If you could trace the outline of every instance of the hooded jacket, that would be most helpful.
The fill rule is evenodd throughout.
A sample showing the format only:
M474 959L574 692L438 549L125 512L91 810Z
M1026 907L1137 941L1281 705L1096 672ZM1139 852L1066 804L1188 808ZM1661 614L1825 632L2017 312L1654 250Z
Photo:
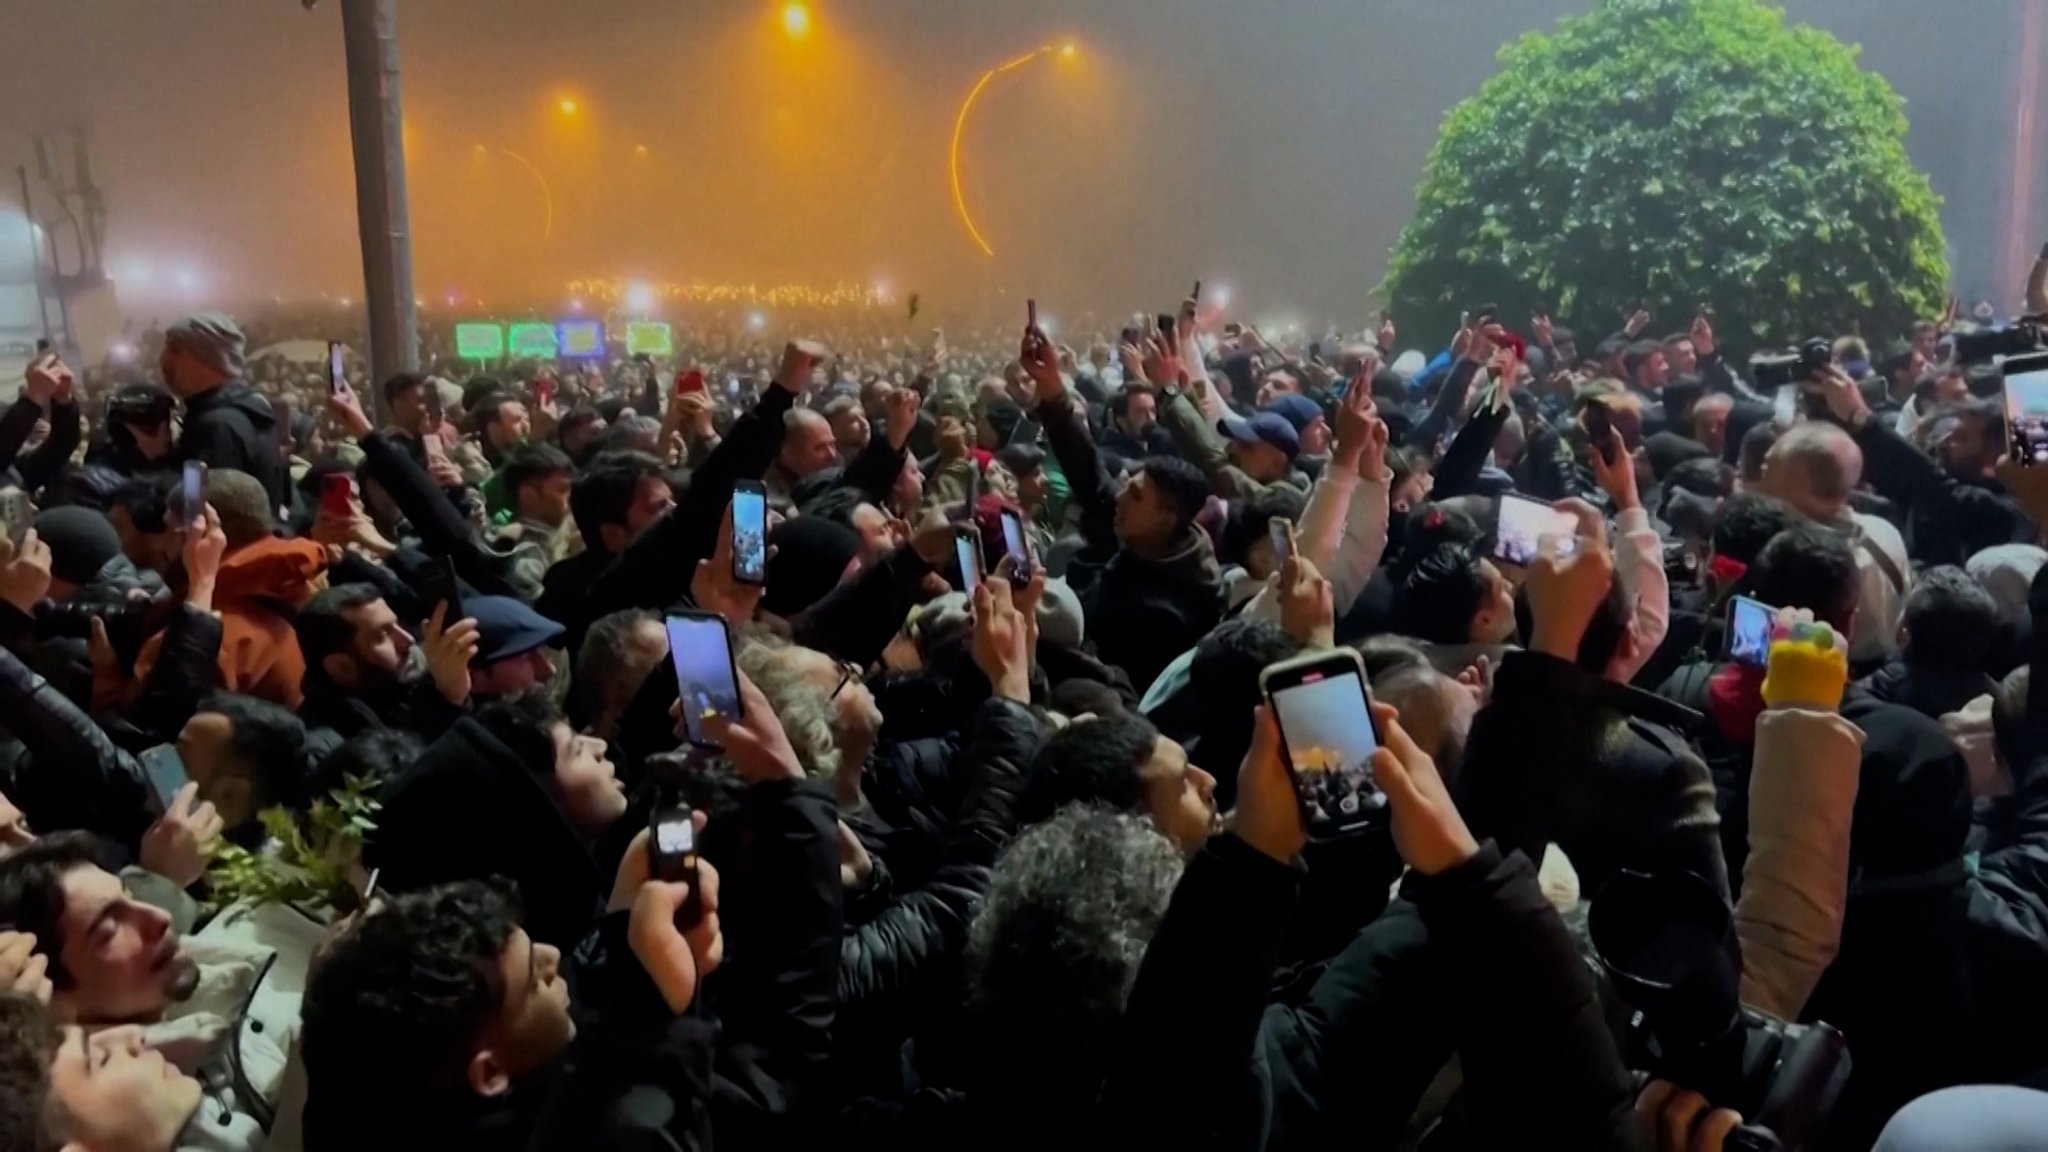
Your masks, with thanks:
M201 461L213 468L233 469L251 475L263 484L273 510L291 507L290 480L284 457L280 454L276 421L270 402L241 381L230 381L217 389L186 399L184 424L176 455L182 461Z
M461 718L396 779L385 784L377 832L365 851L365 866L381 869L381 883L395 891L416 891L447 882L502 877L519 886L526 929L535 940L572 950L597 917L605 890L589 848L575 832L545 787L554 765L530 764L474 719Z
M323 586L327 563L325 551L312 541L272 537L256 541L227 555L221 562L214 599L224 629L218 665L221 689L258 697L295 709L300 705L305 667L290 617ZM146 644L138 661L138 672L146 676L162 647L161 633Z

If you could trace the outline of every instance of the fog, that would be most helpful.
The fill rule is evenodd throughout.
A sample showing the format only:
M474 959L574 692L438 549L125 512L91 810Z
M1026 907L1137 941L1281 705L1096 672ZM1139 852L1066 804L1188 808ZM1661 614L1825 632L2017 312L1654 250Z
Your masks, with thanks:
M1342 319L1364 315L1444 113L1490 75L1501 43L1593 5L1581 0L813 0L809 36L792 40L767 0L405 0L399 5L417 289L424 299L563 301L574 278L886 284L956 310L1032 293L1055 309L1163 304L1195 278L1229 286L1245 307L1290 308ZM360 294L339 11L332 0L307 13L295 0L5 0L11 62L0 75L0 200L14 199L13 166L33 162L31 134L84 126L109 204L109 263L134 307ZM1972 170L2012 132L2008 74L2016 0L1791 0L1789 14L1865 47L1864 59L1908 99L1912 156L1934 176L1965 288L1988 274L2000 172ZM946 157L959 103L983 71L1030 48L1071 38L1078 49L1007 72L985 90L966 133L966 196L996 257L978 251L953 211Z

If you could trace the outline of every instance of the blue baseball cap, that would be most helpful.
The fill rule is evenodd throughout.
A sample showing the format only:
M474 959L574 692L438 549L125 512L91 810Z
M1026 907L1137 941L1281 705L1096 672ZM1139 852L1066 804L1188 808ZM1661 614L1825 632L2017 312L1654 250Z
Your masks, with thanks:
M1298 434L1304 432L1319 419L1325 419L1324 410L1310 398L1299 394L1290 393L1274 398L1263 411L1278 414L1288 421Z
M1300 447L1299 437L1295 427L1287 418L1272 410L1264 410L1247 419L1227 415L1220 422L1221 429L1228 438L1241 444L1264 443L1280 450L1291 460L1298 454Z
M463 596L462 605L465 616L478 621L479 644L474 663L490 664L524 655L542 647L555 645L566 634L564 625L542 616L522 601L507 596Z

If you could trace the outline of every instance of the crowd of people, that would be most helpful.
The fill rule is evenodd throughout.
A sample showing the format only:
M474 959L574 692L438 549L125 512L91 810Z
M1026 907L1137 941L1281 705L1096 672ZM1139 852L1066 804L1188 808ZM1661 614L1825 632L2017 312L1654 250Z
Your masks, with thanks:
M1403 349L1395 324L1279 345L1192 299L1075 352L1033 327L958 341L846 332L840 346L694 331L678 364L631 358L346 382L251 355L234 319L200 313L150 333L136 362L86 374L42 355L1 420L0 602L0 1148L10 1151L268 1150L1047 1147L2007 1149L2047 1145L2048 915L2048 705L2028 675L2048 636L2048 471L2014 463L1988 340L1933 319L1879 347L1845 336L1781 398L1744 377L1705 313L1660 339L1641 312L1595 343L1542 316L1470 312L1444 348ZM1342 644L1363 658L1376 733L1289 731L1260 690L1265 668ZM1347 834L1313 840L1295 772L1346 780ZM1768 655L1731 659L1727 605L1742 596L1774 612ZM759 482L771 507L764 541L733 515L733 493ZM1539 501L1553 531L1500 530L1502 498Z

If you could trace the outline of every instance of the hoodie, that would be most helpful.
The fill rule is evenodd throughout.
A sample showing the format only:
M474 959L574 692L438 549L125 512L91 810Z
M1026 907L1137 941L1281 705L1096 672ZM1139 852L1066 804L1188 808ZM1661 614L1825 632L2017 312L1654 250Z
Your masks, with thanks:
M1067 576L1079 595L1089 634L1101 659L1124 669L1133 683L1149 685L1180 653L1189 649L1223 618L1226 588L1207 535L1192 526L1154 559L1120 548L1085 586L1078 557Z
M181 461L200 461L212 468L233 469L252 475L264 485L273 509L289 509L291 502L289 474L279 447L276 420L269 401L240 381L230 381L215 390L186 399L184 423L176 454Z
M258 697L295 709L301 704L305 667L290 617L325 585L327 563L325 551L311 540L264 538L228 554L221 563L213 602L224 627L219 659L220 689ZM163 644L161 632L146 643L138 660L137 675L146 678Z

